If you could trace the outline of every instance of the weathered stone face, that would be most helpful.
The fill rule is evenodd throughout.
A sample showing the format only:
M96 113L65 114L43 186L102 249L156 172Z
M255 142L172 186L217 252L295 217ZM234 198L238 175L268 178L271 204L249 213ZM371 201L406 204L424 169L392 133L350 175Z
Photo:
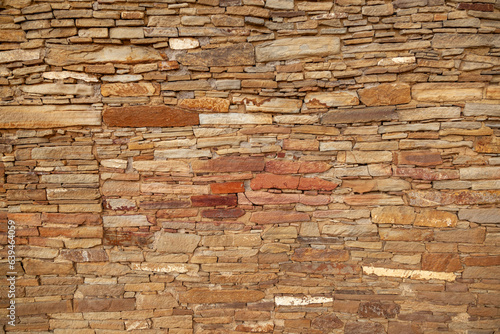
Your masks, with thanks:
M245 43L243 44L239 44L227 47L223 47L195 53L188 53L179 57L178 60L182 65L199 66L230 66L253 65L255 64L254 48L252 44Z
M312 38L306 37L301 37L297 38L287 38L261 44L256 47L255 52L257 62L266 62L278 60L282 60L312 57L318 56L319 57L331 54L336 54L340 52L340 40L336 37L316 37Z
M134 107L128 107L108 108L103 111L103 121L109 126L135 127L150 126L178 126L195 125L199 124L198 114L189 112L179 108L164 106L138 106Z
M372 88L366 88L358 91L361 102L368 106L375 106L394 105L407 103L411 101L410 92L410 86L406 84L399 84L382 84Z

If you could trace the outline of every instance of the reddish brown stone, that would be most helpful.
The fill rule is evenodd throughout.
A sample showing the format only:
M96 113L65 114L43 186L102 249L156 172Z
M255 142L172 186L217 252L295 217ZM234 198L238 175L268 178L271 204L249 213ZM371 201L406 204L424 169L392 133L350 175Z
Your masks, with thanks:
M301 179L300 177L300 182L298 188L300 190L321 190L330 191L336 188L340 184L317 178L308 178L302 177Z
M398 115L395 111L395 107L370 107L366 108L358 109L341 110L337 110L327 113L322 117L321 122L323 124L356 123L360 123L376 121L387 121L398 118Z
M332 330L335 329L342 328L344 324L335 314L331 313L329 314L323 314L313 319L311 323L311 327L317 329L324 331Z
M252 178L250 185L253 190L266 189L270 189L274 188L279 189L297 189L299 182L300 177L287 175L286 176L271 174L258 174L253 180Z
M348 322L345 327L344 332L346 334L385 334L386 332L383 325L379 323L369 322Z
M101 220L100 215L94 214L74 214L52 213L43 213L41 217L42 222L45 223L67 224L88 225L95 225L100 224Z
M298 194L271 193L263 191L247 191L245 194L247 200L254 204L259 205L280 205L287 204L296 203L300 202L300 195ZM242 198L240 198L240 204L245 204Z
M395 318L398 313L399 315L400 309L400 305L395 303L387 302L362 302L359 306L358 313L361 317L368 318Z
M236 195L232 194L232 195L223 196L213 195L207 195L191 196L192 207L199 207L222 206L237 206L237 199Z
M422 270L436 271L445 272L453 272L458 271L462 269L462 265L459 258L458 254L436 253L437 254L428 253L424 253L422 257Z
M414 324L409 322L389 322L388 329L388 334L403 334L401 333L410 334L421 334L422 332L417 323Z
M34 174L15 174L13 175L8 175L7 178L7 183L16 183L23 184L38 183L38 176ZM4 168L0 166L0 179L3 179L4 169Z
M224 183L216 183L210 184L211 189L212 193L217 194L218 194L240 193L245 191L243 182L226 182Z
M493 136L489 136L487 137L478 137L474 142L474 149L476 152L483 153L500 153L500 137Z
M72 305L71 300L63 300L59 301L38 302L20 303L16 303L16 315L19 316L34 315L50 313L68 313L72 312Z
M104 234L103 245L130 246L141 246L150 245L153 241L153 233L149 232L137 232L119 231L115 229L105 229Z
M442 162L441 154L439 152L421 151L404 151L402 152L398 152L395 156L395 163L398 165L407 165L428 166L432 166L441 164Z
M271 160L266 162L265 170L268 172L275 174L293 174L298 173L300 166L301 168L301 163L299 162L283 160Z
M168 219L175 218L179 218L196 217L198 214L198 209L196 208L191 208L187 209L179 209L163 210L159 210L156 215L157 218L163 218Z
M330 169L331 165L325 162L302 162L299 169L298 173L304 174L313 173L321 173L326 171Z
M105 250L101 249L73 249L69 250L65 249L61 251L61 255L64 259L75 262L101 262L108 261L108 255Z
M395 177L408 177L414 179L418 179L431 181L442 180L457 179L461 176L458 170L434 170L427 168L402 168L396 167L392 169Z
M478 305L492 306L496 307L500 307L500 294L496 293L490 293L484 294L478 294Z
M472 256L465 258L465 259L464 263L468 266L488 266L486 267L493 266L500 266L500 255L496 256L491 255L493 256Z
M128 107L116 107L106 108L103 113L103 120L108 126L129 127L144 127L148 126L153 127L176 127L198 125L199 123L199 118L197 113L192 113L180 108L168 106L132 106Z
M74 299L73 302L74 308L74 312L110 312L131 311L135 309L135 298L120 298L116 299L110 298L108 299Z
M22 225L31 226L40 226L41 224L41 214L39 213L8 213L7 216L9 220L13 220L16 224L18 226Z
M362 89L358 91L359 97L362 102L363 103L368 106L381 106L403 104L407 103L411 101L410 88L409 84L401 83L388 83L384 84L381 84L375 87Z
M253 212L250 221L256 223L260 224L279 223L284 223L306 221L310 220L308 213L293 212L287 211L268 211L264 212Z
M39 228L40 236L45 237L57 237L80 238L102 238L103 234L102 226L82 226L78 227L69 228L49 227L43 227Z
M492 4L478 3L460 3L457 5L457 9L468 10L480 11L487 12L493 12L494 10L494 5Z
M191 206L191 202L189 201L177 200L174 200L170 201L140 201L139 206L143 209L148 210L165 209L186 208L187 208Z
M291 258L293 261L304 262L314 261L325 262L331 261L332 262L343 262L349 260L349 252L344 250L319 249L305 248L297 248Z
M192 168L194 173L207 172L247 172L249 171L254 172L263 171L265 166L265 162L263 158L257 157L221 157L216 159L206 160L199 160L192 163Z
M206 210L202 211L202 217L209 218L237 218L243 216L246 212L240 208L235 208L233 209L222 209Z

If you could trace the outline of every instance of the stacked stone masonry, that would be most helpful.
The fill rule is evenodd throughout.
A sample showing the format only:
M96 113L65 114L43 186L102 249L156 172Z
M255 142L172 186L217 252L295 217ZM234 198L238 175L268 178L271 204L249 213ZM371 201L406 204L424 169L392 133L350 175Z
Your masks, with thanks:
M0 269L0 332L75 334L157 333L178 334L294 333L397 334L499 334L500 323L500 0L353 0L317 1L271 0L39 0L1 0L0 5ZM7 220L16 222L16 326L8 325Z

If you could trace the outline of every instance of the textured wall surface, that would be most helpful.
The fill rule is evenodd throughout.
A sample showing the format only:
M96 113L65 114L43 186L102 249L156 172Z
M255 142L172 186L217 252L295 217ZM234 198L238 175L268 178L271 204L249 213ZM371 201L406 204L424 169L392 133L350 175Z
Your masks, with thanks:
M0 331L69 334L161 333L176 334L200 333L493 334L500 328L500 1L490 0L345 0L308 2L289 0L130 0L70 1L2 0L0 12L0 270ZM16 326L7 325L7 220L16 222Z

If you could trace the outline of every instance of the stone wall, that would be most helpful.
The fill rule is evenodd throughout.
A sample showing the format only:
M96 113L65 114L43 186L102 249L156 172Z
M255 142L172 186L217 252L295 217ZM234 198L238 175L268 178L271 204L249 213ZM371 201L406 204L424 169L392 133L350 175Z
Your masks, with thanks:
M70 334L161 333L209 333L484 334L499 333L500 323L500 1L456 0L345 0L308 2L289 0L131 0L69 1L3 0L0 15L0 165L1 275L7 272L7 220L16 222L16 327L7 325L7 280L1 276L1 331Z

